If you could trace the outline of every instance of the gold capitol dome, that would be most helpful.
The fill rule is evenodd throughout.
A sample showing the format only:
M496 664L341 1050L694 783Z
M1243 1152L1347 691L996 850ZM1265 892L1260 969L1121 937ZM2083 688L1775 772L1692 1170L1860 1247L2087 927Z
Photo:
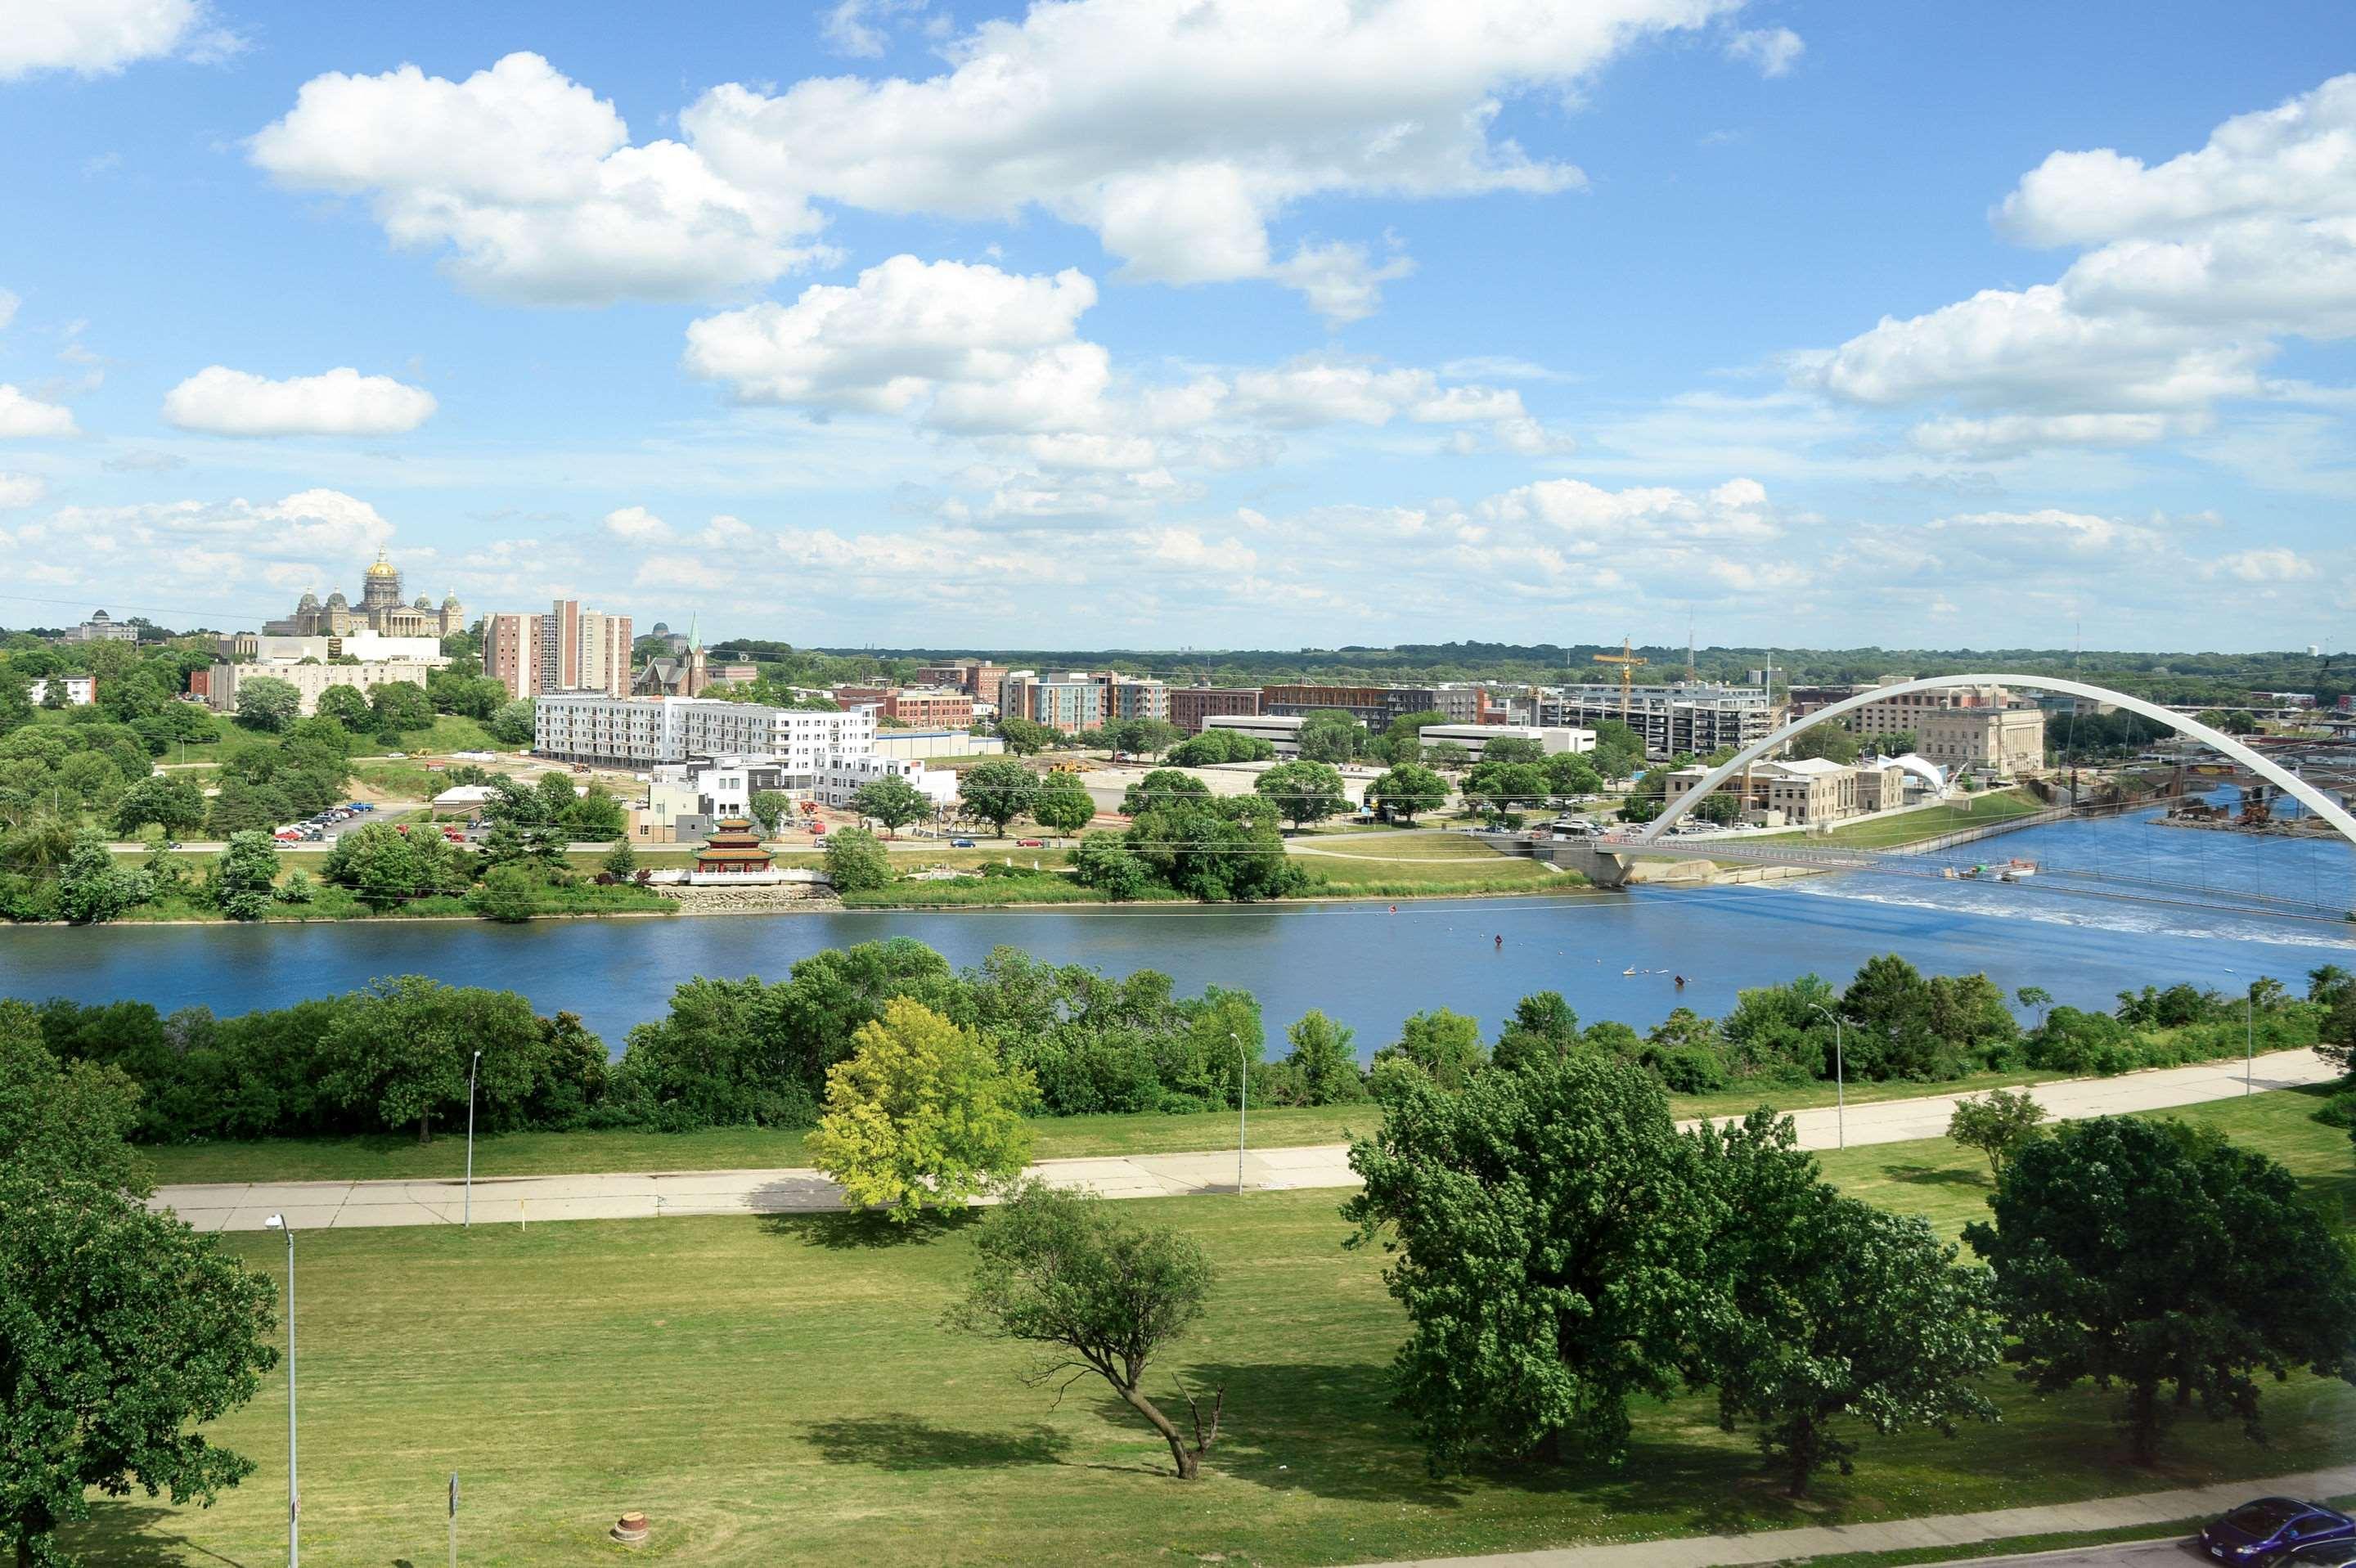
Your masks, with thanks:
M391 578L400 576L398 570L389 560L384 550L380 548L376 560L366 569L366 575L370 578Z

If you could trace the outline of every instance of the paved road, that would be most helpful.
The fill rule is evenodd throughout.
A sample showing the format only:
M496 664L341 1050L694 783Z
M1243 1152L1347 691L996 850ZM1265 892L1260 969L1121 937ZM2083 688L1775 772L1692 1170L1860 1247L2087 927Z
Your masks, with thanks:
M2141 1568L2167 1565L2183 1568L2210 1561L2189 1538L2172 1538L2161 1541L2093 1546L2020 1555L1987 1557L1948 1562L1944 1568L1988 1568L1998 1563L2012 1568L2123 1568L2123 1564Z
M2326 1499L2356 1489L2356 1466L2288 1476L2069 1503L1839 1526L1811 1527L1733 1536L1705 1536L1380 1564L1373 1568L1703 1568L1800 1561L1823 1556L1996 1542L2042 1535L2108 1530L2213 1517L2251 1498L2275 1494ZM2180 1564L2185 1568L2211 1561L2178 1541L2072 1549L2064 1552L1973 1559L1976 1563Z
M841 1207L840 1190L815 1169L784 1169L478 1178L473 1185L473 1215L488 1222L830 1211ZM254 1230L273 1212L283 1212L300 1230L457 1223L466 1203L465 1186L454 1179L407 1180L199 1184L160 1187L151 1206L172 1208L198 1230ZM1044 1161L1031 1169L1044 1179L1116 1198L1192 1196L1236 1191L1237 1161L1233 1149L1180 1154L1096 1157ZM2242 1064L2208 1064L2046 1084L2033 1091L2057 1119L2119 1114L2229 1098L2244 1092ZM1858 1105L1842 1116L1831 1108L1799 1111L1793 1116L1803 1147L1829 1150L1845 1141L1861 1146L1944 1136L1958 1095L1951 1094ZM1250 1150L1244 1160L1243 1185L1253 1191L1355 1186L1344 1145ZM2259 1090L2328 1082L2337 1073L2308 1050L2258 1058L2253 1081Z

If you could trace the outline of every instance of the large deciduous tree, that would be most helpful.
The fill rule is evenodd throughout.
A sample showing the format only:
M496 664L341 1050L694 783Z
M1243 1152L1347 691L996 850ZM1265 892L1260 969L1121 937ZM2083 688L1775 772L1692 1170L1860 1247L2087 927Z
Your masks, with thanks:
M850 808L860 816L882 823L888 836L896 836L897 829L927 816L934 807L931 799L899 774L886 774L859 787L850 798Z
M115 804L113 830L125 839L137 834L142 827L154 824L171 835L192 831L203 824L208 805L201 790L193 782L151 773L133 783Z
M1042 780L1032 799L1029 813L1044 827L1057 835L1069 835L1086 827L1095 816L1097 808L1092 795L1075 775L1059 773Z
M1401 762L1372 782L1365 797L1396 818L1411 824L1416 816L1440 809L1448 801L1449 784L1437 772L1414 762Z
M1345 763L1355 759L1367 741L1366 729L1355 716L1342 709L1319 709L1306 715L1298 735L1299 756L1304 760L1331 763Z
M224 852L214 864L210 887L213 901L226 917L239 921L256 921L267 914L273 903L278 856L273 837L259 830L242 830L230 835Z
M1018 1178L1029 1156L1033 1137L1022 1116L1036 1097L1036 1086L1026 1070L1007 1067L980 1037L916 1000L902 998L886 1003L882 1019L858 1028L854 1053L829 1070L827 1111L808 1142L813 1158L857 1206L881 1210L894 1222L912 1221L927 1203L959 1204Z
M239 720L253 729L270 731L282 731L300 714L300 692L292 683L279 677L256 676L239 681L235 707Z
M1022 764L1006 758L981 763L960 776L959 794L965 811L991 824L996 836L1004 837L1009 824L1030 810L1039 788L1037 777Z
M1146 1376L1159 1354L1185 1335L1202 1316L1213 1278L1211 1264L1197 1242L1173 1230L1143 1228L1114 1213L1101 1199L1030 1182L986 1220L976 1243L977 1267L964 1300L948 1317L952 1327L1039 1346L1043 1352L1025 1378L1033 1385L1096 1373L1167 1443L1178 1477L1193 1480L1216 1441L1225 1390L1215 1390L1207 1421L1194 1396L1178 1388L1194 1413L1192 1442L1146 1392Z
M1255 791L1275 805L1280 813L1298 827L1344 813L1350 808L1342 777L1336 769L1326 763L1303 760L1271 768L1259 774L1254 784Z
M2287 1170L2271 1158L2179 1124L2107 1117L2070 1125L2018 1151L1990 1200L1994 1221L1966 1226L1964 1239L1994 1267L1997 1305L2017 1340L2005 1351L2023 1380L2049 1392L2085 1380L2126 1390L2125 1417L2136 1462L2153 1463L2162 1431L2175 1412L2196 1403L2210 1417L2238 1416L2252 1437L2261 1436L2258 1374L2280 1377L2297 1366L2356 1382L2356 1264Z
M1350 1161L1365 1185L1344 1209L1363 1243L1379 1239L1392 1256L1384 1278L1410 1319L1409 1337L1393 1364L1395 1396L1436 1472L1464 1468L1476 1456L1622 1458L1627 1450L1630 1397L1667 1394L1677 1385L1698 1320L1712 1215L1697 1178L1697 1147L1676 1134L1662 1091L1633 1064L1587 1054L1519 1072L1484 1073L1453 1094L1415 1073L1376 1076L1387 1112L1379 1132L1351 1146Z
M1994 1419L1997 1412L1976 1384L1997 1359L2003 1340L1986 1269L1964 1266L1921 1218L1895 1215L1838 1194L1817 1178L1815 1161L1797 1148L1791 1121L1761 1109L1742 1123L1698 1130L1702 1179L1716 1201L1708 1285L1714 1299L1701 1331L1692 1381L1717 1385L1723 1425L1755 1422L1762 1453L1783 1472L1790 1496L1804 1497L1813 1476L1826 1464L1850 1475L1858 1447L1842 1428L1853 1421L1885 1435L1921 1426L1952 1435L1958 1418Z
M479 1104L494 1115L530 1097L543 1054L544 1031L527 1000L516 993L445 986L424 976L385 977L348 997L319 1043L320 1092L331 1101L363 1111L387 1130L415 1124L420 1144L430 1142L434 1116L465 1106L472 1052L482 1051L477 1086Z

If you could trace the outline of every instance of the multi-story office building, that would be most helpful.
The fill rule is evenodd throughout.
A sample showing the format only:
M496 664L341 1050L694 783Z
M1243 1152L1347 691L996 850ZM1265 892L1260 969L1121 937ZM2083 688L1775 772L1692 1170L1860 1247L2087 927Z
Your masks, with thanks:
M1505 724L1451 724L1426 726L1420 732L1420 743L1426 747L1448 741L1462 747L1472 763L1480 761L1490 741L1509 738L1536 741L1547 755L1568 752L1587 753L1594 749L1596 736L1592 730Z
M873 752L875 714L868 709L831 712L798 710L706 698L616 698L605 694L542 694L534 706L535 752L556 759L637 768L700 757L766 757L797 772L813 772L823 754Z
M1299 736L1305 722L1304 717L1260 713L1247 715L1212 715L1205 719L1203 728L1205 734L1215 731L1237 733L1267 741L1280 759L1291 760L1300 756Z
M1700 756L1727 745L1745 745L1765 738L1772 731L1767 692L1762 688L1676 683L1633 686L1624 693L1625 721L1643 740L1647 759L1663 760L1685 752ZM1592 729L1602 722L1622 720L1623 691L1616 683L1569 687L1537 702L1539 726Z
M558 600L546 613L497 613L485 618L483 659L486 674L505 683L512 697L519 699L556 691L601 691L618 698L629 692L632 676L632 619L584 609L577 600Z
M982 660L958 659L918 667L915 673L915 680L921 685L952 687L964 690L969 698L987 702L997 702L1000 685L1010 672L1006 667Z
M216 652L222 657L294 662L307 657L324 663L338 657L351 657L366 662L387 660L413 660L440 669L451 661L442 654L439 636L391 636L363 628L338 635L284 636L247 632L215 638Z
M1252 716L1260 712L1261 692L1259 688L1233 688L1194 686L1168 688L1169 722L1190 734L1201 732L1207 719L1213 716Z
M881 717L905 725L927 728L968 728L973 721L973 699L960 688L947 687L843 686L835 688L832 696L841 706L873 706Z
M1395 719L1434 710L1445 714L1451 723L1481 723L1488 708L1483 688L1471 686L1450 686L1432 688L1280 684L1261 688L1261 712L1301 718L1315 711L1337 709L1349 712L1374 731L1380 732Z
M2037 706L2022 706L1957 708L1926 712L1916 731L1916 753L1954 775L1972 769L2004 779L2044 767L2046 712Z

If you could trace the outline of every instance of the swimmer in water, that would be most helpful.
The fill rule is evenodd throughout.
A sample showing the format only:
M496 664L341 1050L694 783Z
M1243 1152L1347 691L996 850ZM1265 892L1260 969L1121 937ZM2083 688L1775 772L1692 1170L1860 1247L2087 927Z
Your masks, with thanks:
M1676 989L1682 991L1686 985L1686 977L1680 974L1674 976L1674 982Z
M1498 934L1494 937L1495 948L1502 949L1503 940L1502 934Z

